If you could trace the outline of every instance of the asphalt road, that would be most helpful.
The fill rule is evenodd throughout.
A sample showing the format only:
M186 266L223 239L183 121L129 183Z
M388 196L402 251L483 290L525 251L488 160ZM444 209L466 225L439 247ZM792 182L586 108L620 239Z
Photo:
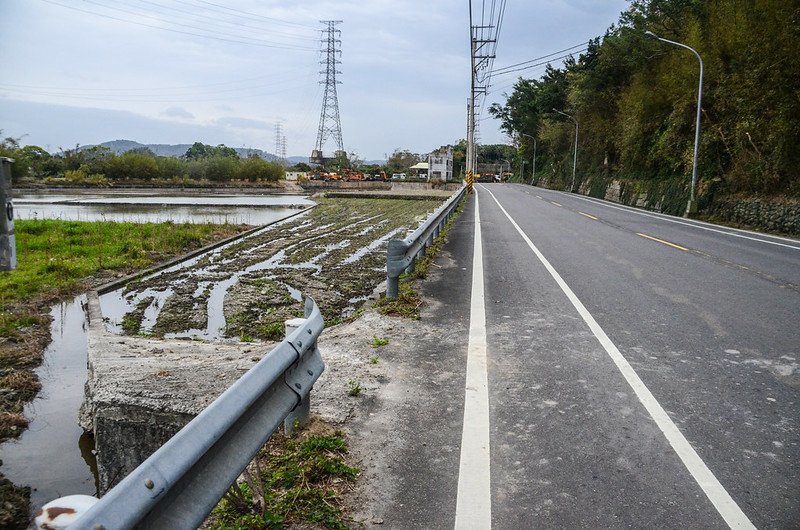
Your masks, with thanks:
M453 528L537 528L796 528L800 526L800 242L636 210L580 196L521 185L481 183L465 209L424 292L434 308L423 313L423 320L438 321L447 332L441 342L428 338L413 347L405 361L416 370L413 402L398 427L411 438L393 458L399 485L384 501L385 526L396 528ZM433 384L438 370L445 370L449 388ZM432 451L430 445L460 450Z

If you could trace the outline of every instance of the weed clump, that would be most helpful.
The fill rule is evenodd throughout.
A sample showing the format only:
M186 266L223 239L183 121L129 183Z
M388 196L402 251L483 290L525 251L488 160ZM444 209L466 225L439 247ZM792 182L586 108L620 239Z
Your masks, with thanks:
M389 340L384 338L379 338L375 336L374 335L370 343L372 347L377 349L377 348L385 346L389 344Z
M358 397L363 393L363 389L358 381L354 380L350 380L347 384L347 392L348 396L354 397Z
M322 432L303 431L293 438L276 433L214 510L206 526L215 529L251 529L255 530L281 528L287 525L320 525L332 529L347 529L349 521L343 512L340 498L343 492L350 487L360 473L360 469L348 465L345 460L348 449L343 433L324 427Z

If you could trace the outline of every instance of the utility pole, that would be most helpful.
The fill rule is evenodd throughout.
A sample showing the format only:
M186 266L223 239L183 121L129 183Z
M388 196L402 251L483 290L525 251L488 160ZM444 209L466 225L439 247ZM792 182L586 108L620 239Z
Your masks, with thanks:
M470 185L477 167L477 151L475 143L477 103L479 95L485 96L488 92L490 74L492 61L495 57L493 44L497 43L496 34L492 37L495 25L473 25L472 0L469 3L470 35L471 74L470 96L468 106L467 151L467 169L468 185ZM482 78L478 75L483 72Z
M475 47L474 30L472 22L472 0L469 1L470 35L471 75L470 96L468 103L467 147L466 160L467 168L467 182L471 192L472 182L473 184L474 164L473 160L474 146L474 117L475 89L476 76L475 71L475 58L476 52Z
M336 156L344 153L340 118L336 85L342 83L335 77L342 72L337 70L337 65L342 62L338 59L341 55L341 40L336 37L341 35L341 30L336 29L336 25L343 22L340 20L319 21L327 26L323 33L322 46L327 59L321 62L325 69L319 72L324 75L324 80L319 83L325 85L323 100L315 149L312 152L310 162L320 164L324 163L323 147L328 137L332 135L337 147Z

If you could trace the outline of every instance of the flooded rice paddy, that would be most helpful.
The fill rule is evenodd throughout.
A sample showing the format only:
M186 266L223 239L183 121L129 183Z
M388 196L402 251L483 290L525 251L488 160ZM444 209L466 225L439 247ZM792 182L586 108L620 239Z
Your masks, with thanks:
M265 228L237 241L101 297L101 307L109 329L121 333L210 340L273 340L281 337L284 320L302 315L301 298L308 295L317 301L327 321L336 322L349 317L385 278L385 250L388 240L394 237L403 237L439 205L439 201L346 198L342 199L321 199L317 207L301 215Z
M25 193L15 196L14 201L16 219L52 219L85 221L154 222L228 223L237 224L263 225L285 218L301 209L313 206L313 202L305 197L296 195L208 195L119 193L79 194L46 194Z
M350 317L385 278L385 251L388 240L413 230L440 204L439 200L349 199L320 199L317 207L266 227L240 239L101 296L101 307L107 327L119 333L212 340L282 339L284 320L303 314L302 297L313 296L329 324ZM77 297L74 301L53 306L52 342L44 354L44 364L38 369L43 391L24 411L32 423L21 436L2 445L2 471L15 484L32 486L31 509L35 512L43 503L67 494L96 494L96 474L92 440L77 424L85 380L87 350L85 297ZM297 209L286 208L283 217L298 213Z

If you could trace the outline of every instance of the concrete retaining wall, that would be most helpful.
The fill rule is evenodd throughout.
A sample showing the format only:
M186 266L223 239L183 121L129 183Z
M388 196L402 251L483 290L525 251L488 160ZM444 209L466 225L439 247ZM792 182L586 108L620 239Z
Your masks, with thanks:
M789 201L775 202L758 198L726 200L714 202L709 208L707 213L717 219L736 223L742 225L756 227L792 235L800 236L800 201Z
M273 344L225 343L210 343L182 340L162 340L114 335L106 330L103 322L97 292L88 294L89 312L88 345L88 378L85 388L85 396L80 413L80 425L94 435L101 495L119 482L272 349Z

